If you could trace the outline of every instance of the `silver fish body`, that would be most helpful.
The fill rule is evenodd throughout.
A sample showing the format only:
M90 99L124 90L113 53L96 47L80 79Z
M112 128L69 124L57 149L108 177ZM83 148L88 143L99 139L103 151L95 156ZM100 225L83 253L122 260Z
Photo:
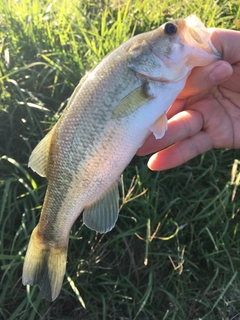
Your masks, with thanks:
M101 233L109 232L117 221L119 204L118 183L120 175L151 132L159 139L163 136L167 128L166 112L183 88L189 73L193 67L206 65L220 58L218 53L211 43L210 35L199 19L193 16L184 19L174 20L153 31L133 37L105 57L100 64L85 76L75 90L63 114L55 126L33 151L28 164L35 171L48 179L48 186L39 223L33 232L25 259L23 274L23 284L39 284L45 298L53 300L57 297L60 291L65 271L69 233L74 222L83 210L83 221L88 227Z

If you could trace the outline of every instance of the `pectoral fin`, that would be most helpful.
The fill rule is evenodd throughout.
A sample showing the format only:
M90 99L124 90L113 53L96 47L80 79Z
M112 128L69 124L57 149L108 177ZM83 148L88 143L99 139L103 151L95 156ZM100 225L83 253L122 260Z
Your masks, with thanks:
M112 117L112 119L121 118L127 116L131 114L135 111L137 110L150 100L154 98L154 97L151 93L151 86L148 84L150 83L146 83L142 86L137 88L123 98L113 112Z
M114 226L116 222L118 217L119 205L119 196L118 185L116 182L112 188L108 190L108 192L103 195L103 197L93 204L85 209L83 213L83 221L86 226L91 229L99 232L100 233L105 233L110 231Z
M33 171L37 172L40 176L45 177L46 177L47 165L48 156L49 150L49 146L51 139L53 131L52 129L38 144L34 149L29 159L29 161L28 165Z
M160 116L150 128L150 129L153 133L156 139L160 139L164 136L166 129L167 131L168 125L168 121L166 115L166 113L165 113L161 116Z

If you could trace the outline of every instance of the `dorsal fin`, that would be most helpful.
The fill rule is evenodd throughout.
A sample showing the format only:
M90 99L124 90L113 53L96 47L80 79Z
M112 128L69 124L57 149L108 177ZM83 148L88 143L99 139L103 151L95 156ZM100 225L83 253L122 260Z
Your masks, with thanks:
M46 177L47 165L49 150L49 146L51 139L53 131L53 128L38 144L34 149L29 159L29 161L28 165L34 172L38 173L41 177Z
M53 130L53 128L38 144L34 149L29 159L29 161L28 165L34 172L38 173L41 177L46 177L47 173L47 166L49 150L49 146L52 138ZM68 102L67 106L64 111L60 119L62 119L65 115L69 108L72 102L78 93L82 85L88 77L92 70L91 70L83 76L83 77L74 91Z

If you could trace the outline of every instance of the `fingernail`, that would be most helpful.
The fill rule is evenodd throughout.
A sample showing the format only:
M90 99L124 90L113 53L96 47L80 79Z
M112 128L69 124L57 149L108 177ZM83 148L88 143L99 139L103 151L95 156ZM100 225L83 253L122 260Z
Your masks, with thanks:
M154 167L155 160L157 157L157 153L153 154L149 159L147 165L150 170L155 171L156 171L155 166Z
M215 67L209 75L209 79L213 82L216 83L220 83L226 80L231 76L233 71L231 65L226 62L222 61L220 64Z

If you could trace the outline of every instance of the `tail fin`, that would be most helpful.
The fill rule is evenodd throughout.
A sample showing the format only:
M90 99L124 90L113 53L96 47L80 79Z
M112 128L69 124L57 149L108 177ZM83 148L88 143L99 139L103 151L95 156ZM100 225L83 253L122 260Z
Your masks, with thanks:
M25 259L24 263L22 281L24 285L31 285L38 284L42 293L44 298L51 301L55 300L59 294L62 284L66 268L67 250L67 246L59 248L54 248L53 246L45 245L39 238L37 234L37 226L33 231L28 248Z

